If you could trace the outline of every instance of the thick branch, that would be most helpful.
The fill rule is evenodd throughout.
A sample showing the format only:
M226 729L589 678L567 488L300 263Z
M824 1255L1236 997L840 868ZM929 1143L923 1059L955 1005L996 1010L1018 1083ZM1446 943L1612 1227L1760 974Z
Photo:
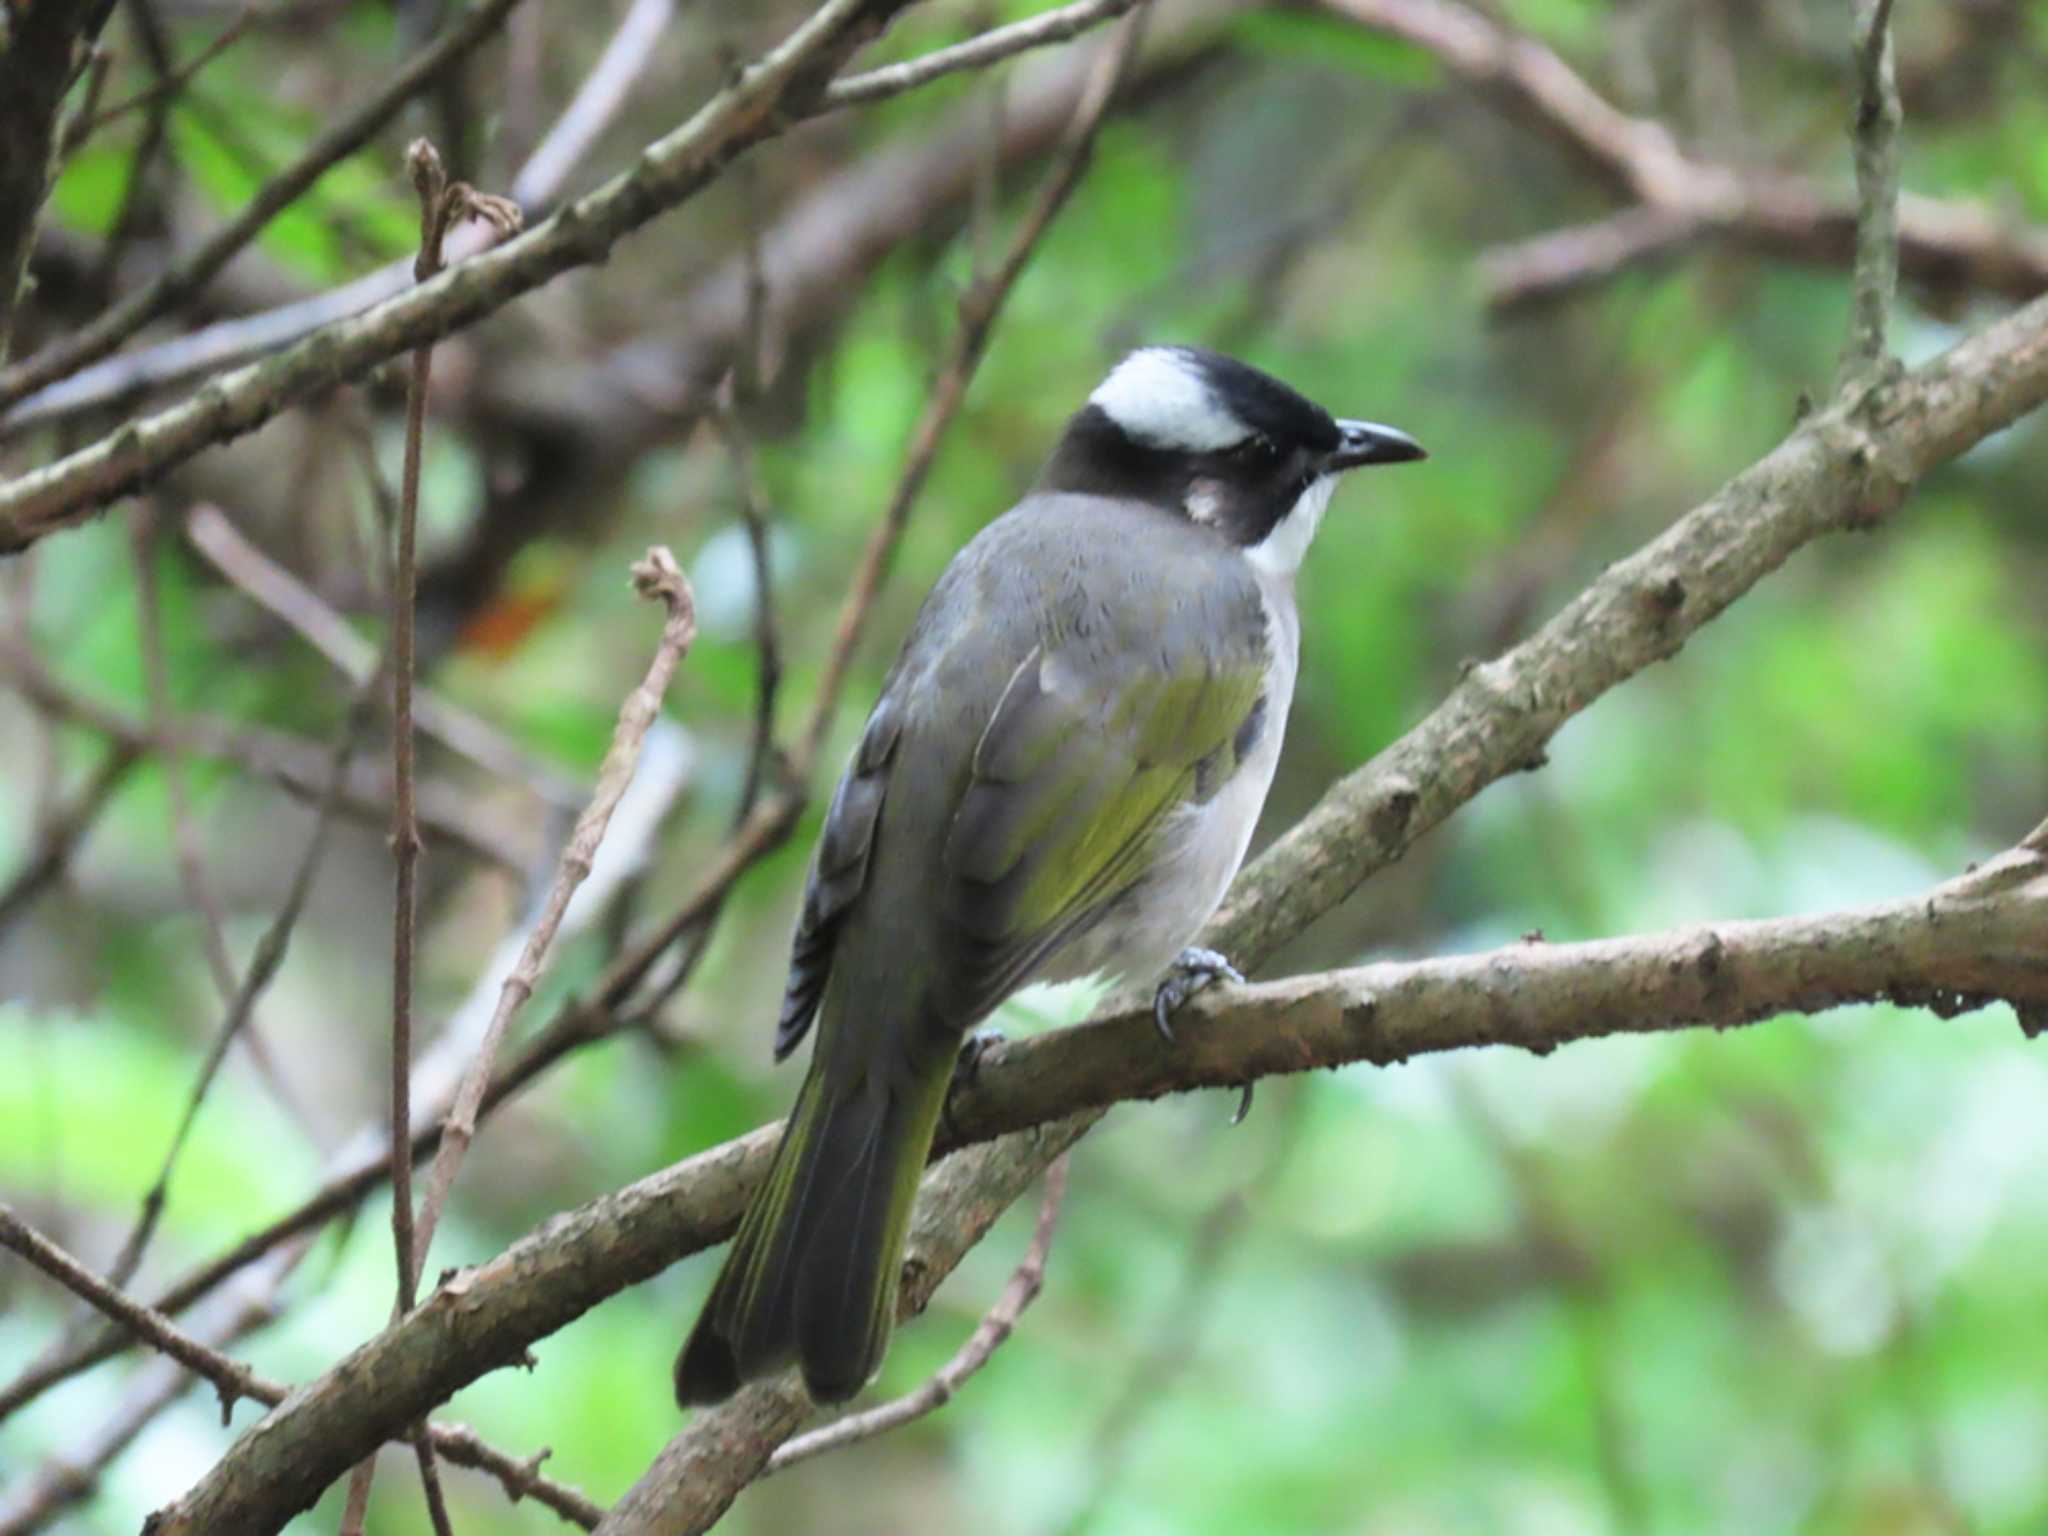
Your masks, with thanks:
M1526 944L1484 955L1383 966L1204 994L1176 1019L1179 1049L1158 1041L1145 1008L991 1050L975 1083L950 1108L959 1143L1038 1124L1040 1129L996 1144L1007 1160L1023 1145L1048 1164L1092 1119L1077 1108L1360 1061L1397 1062L1425 1053L1499 1042L1545 1051L1566 1040L1702 1024L1726 1025L1853 1002L1888 1000L1951 1011L2012 997L2028 1021L2048 1024L2048 969L2038 939L2048 921L2048 856L2023 848L1922 897L1830 916L1743 923L1583 945ZM451 1394L611 1294L726 1236L767 1165L779 1127L763 1128L550 1221L492 1261L456 1276L402 1323L364 1344L235 1444L192 1493L156 1517L155 1536L210 1529L273 1530L358 1457ZM808 1407L792 1385L751 1389L717 1417L731 1468L751 1477ZM718 1461L693 1441L691 1467ZM936 1278L913 1261L913 1277Z
M1145 1037L1150 1009L1139 1007L1062 1032L993 1045L981 1057L982 1076L953 1099L948 1111L980 1134L1031 1125L1075 1109L1363 1061L1389 1066L1422 1054L1486 1045L1513 1045L1540 1055L1576 1040L1704 1026L1722 1028L1856 1004L1887 1002L1952 1015L2000 1001L2012 1002L2030 1032L2048 1024L2048 858L2023 848L1919 897L1829 915L1705 925L1658 935L1565 945L1530 942L1508 950L1410 963L1387 963L1245 987L1207 990L1175 1015L1176 1048Z

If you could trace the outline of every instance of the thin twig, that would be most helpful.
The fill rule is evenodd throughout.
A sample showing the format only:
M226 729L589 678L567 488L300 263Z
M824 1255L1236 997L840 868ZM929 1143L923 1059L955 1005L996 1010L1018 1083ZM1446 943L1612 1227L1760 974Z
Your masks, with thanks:
M414 350L408 392L394 577L390 597L393 662L393 840L395 876L390 1083L389 1175L392 1187L392 1231L397 1283L394 1318L410 1313L416 1301L420 1253L411 1188L412 1144L409 1119L412 1064L412 991L417 922L417 868L421 848L414 805L414 686L418 507L426 404L434 345L430 341ZM423 284L441 270L446 231L461 200L449 185L438 154L423 137L410 144L406 161L420 205L421 236L414 277ZM361 1461L351 1478L340 1528L345 1536L360 1536L376 1465L374 1457ZM430 1450L423 1438L413 1436L423 1485L437 1536L447 1536L448 1523Z
M284 1398L284 1389L257 1376L250 1368L219 1354L176 1327L157 1312L138 1303L104 1281L21 1219L8 1204L0 1201L0 1246L5 1246L138 1337L214 1384L226 1424L235 1401L247 1397L273 1406Z
M959 305L959 326L950 355L911 434L905 463L879 526L871 536L840 611L833 643L812 713L797 750L794 772L808 780L834 718L851 662L891 560L950 423L960 407L1002 307L1037 246L1085 171L1096 131L1136 49L1146 11L1140 8L1123 22L1116 36L1102 46L1079 99L1064 145L995 271L963 293Z
M1854 73L1857 96L1851 130L1857 192L1855 251L1852 278L1852 315L1838 373L1838 383L1845 386L1882 368L1886 358L1889 312L1896 292L1899 261L1900 106L1890 19L1894 0L1858 0Z
M980 34L961 43L896 64L880 67L833 83L820 98L816 111L829 111L885 99L959 71L985 68L1025 51L1066 40L1132 9L1140 0L1081 0Z
M656 545L633 568L633 582L641 596L664 603L668 615L644 679L622 704L614 735L598 775L590 804L579 819L563 853L557 874L513 971L505 979L495 1012L461 1083L443 1129L418 1216L414 1273L420 1273L458 1170L474 1136L478 1115L500 1046L514 1016L534 992L545 956L573 896L588 876L617 805L633 779L644 738L656 718L671 678L697 635L694 596L671 551Z
M804 1460L890 1431L943 1407L1011 1335L1023 1313L1037 1298L1043 1287L1046 1266L1068 1179L1068 1159L1063 1155L1046 1170L1044 1194L1029 1247L1001 1296L955 1355L918 1389L874 1408L851 1414L783 1443L770 1458L765 1472L773 1473Z
M420 1267L431 1226L416 1232L411 1190L412 1139L409 1132L413 964L417 932L417 867L421 849L413 794L415 633L417 582L417 527L426 404L430 385L433 344L431 339L414 350L409 382L392 600L395 884L390 1174L393 1190L393 1242L399 1282L394 1319L415 1305ZM459 183L449 184L439 156L430 142L421 137L410 144L406 161L421 208L421 243L414 270L417 282L426 283L443 269L446 234L458 218L479 217L505 237L517 232L523 219L517 205ZM431 1523L437 1536L453 1536L433 1453L423 1422L410 1431ZM360 1464L351 1480L341 1527L346 1536L359 1536L376 1464L373 1457Z

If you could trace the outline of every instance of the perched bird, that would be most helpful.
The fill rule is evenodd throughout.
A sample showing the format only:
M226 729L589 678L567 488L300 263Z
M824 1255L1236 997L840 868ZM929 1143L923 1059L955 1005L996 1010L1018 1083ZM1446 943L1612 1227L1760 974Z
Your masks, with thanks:
M817 1401L852 1397L879 1367L890 1334L907 1218L966 1033L1026 982L1108 974L1148 980L1173 967L1159 991L1158 1020L1205 979L1236 974L1213 951L1184 950L1217 906L1242 860L1272 779L1296 681L1299 626L1293 579L1344 471L1425 456L1413 439L1389 427L1339 419L1264 372L1202 348L1154 345L1126 356L1075 414L1029 494L958 553L922 607L831 801L805 893L774 1049L782 1060L816 1021L819 1039L784 1137L674 1371L679 1402L709 1403L794 1360Z

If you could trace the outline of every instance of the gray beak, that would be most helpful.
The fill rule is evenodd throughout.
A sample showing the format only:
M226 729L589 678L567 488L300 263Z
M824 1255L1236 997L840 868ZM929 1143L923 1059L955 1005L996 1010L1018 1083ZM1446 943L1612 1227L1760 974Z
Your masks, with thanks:
M1339 420L1340 444L1325 460L1325 471L1340 472L1363 466L1420 460L1427 457L1426 451L1410 436L1392 427L1357 420Z

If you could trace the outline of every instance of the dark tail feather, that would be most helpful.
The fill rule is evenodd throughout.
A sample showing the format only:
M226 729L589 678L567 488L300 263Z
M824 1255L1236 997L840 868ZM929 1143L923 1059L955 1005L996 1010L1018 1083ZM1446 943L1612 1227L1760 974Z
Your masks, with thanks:
M948 1081L946 1070L930 1081L887 1083L872 1075L843 1095L827 1085L819 1064L813 1062L767 1178L746 1215L697 1324L676 1362L676 1396L683 1405L718 1402L743 1384L797 1359L815 1401L838 1402L857 1393L879 1365L893 1324L898 1271L910 1210Z

